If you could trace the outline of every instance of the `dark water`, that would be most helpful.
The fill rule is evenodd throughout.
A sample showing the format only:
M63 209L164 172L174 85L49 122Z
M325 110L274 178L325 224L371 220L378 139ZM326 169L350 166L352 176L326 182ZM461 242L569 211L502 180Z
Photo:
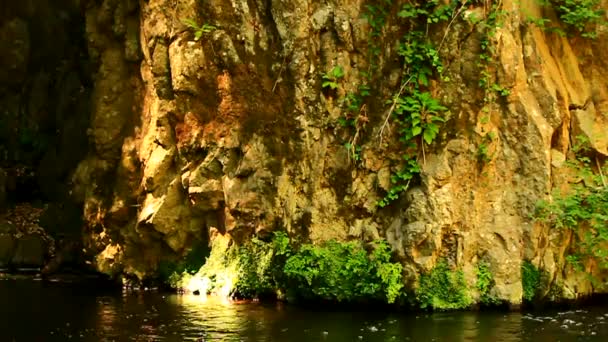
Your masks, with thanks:
M315 311L300 309L285 305L233 304L211 299L204 301L201 297L184 295L100 293L81 287L27 281L1 280L0 285L0 341L288 341L524 341L608 341L608 308L589 308L584 310L561 312L557 311L531 314L509 313L486 313L407 314L401 313Z

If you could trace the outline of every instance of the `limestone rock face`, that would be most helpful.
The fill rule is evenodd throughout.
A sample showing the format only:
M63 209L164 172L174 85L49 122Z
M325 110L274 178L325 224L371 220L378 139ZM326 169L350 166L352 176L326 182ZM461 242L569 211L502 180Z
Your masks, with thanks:
M478 82L481 71L477 63L482 38L481 27L465 17L483 14L483 8L470 7L436 36L445 65L444 78L433 81L433 92L449 110L439 138L420 155L421 177L398 200L382 210L376 205L391 187L391 174L400 168L402 154L396 127L385 104L399 89L401 70L394 47L403 28L390 19L383 30L379 74L373 78L374 103L361 109L362 117L353 133L338 124L345 110L340 100L361 83L359 72L368 68L370 24L363 17L366 1L254 0L123 1L89 1L86 10L86 34L89 54L95 69L88 153L73 174L73 195L84 202L85 243L99 270L114 274L127 273L143 278L156 274L159 263L184 257L197 243L207 243L210 231L226 234L236 241L282 229L318 242L330 239L387 239L403 264L408 282L414 283L420 273L432 269L441 258L464 270L467 281L474 288L476 265L487 262L496 282L492 295L515 305L522 301L521 260L530 260L548 272L548 283L562 286L564 296L575 297L599 290L564 265L567 236L534 223L530 217L536 204L558 186L574 136L587 135L597 153L608 155L606 135L608 36L602 31L594 41L552 35L528 23L525 13L541 13L538 4L502 1L505 13L495 35L495 82L509 91L486 110ZM322 89L322 76L338 65L345 71L337 90ZM16 22L2 32L18 36L23 28ZM29 43L25 40L14 53L25 54ZM186 20L197 23L198 28L185 25ZM355 153L344 144L359 146ZM481 143L486 151L480 159Z

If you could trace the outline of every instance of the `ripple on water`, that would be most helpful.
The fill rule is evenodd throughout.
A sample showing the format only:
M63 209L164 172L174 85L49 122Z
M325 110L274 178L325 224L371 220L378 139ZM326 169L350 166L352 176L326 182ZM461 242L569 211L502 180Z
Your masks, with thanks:
M411 341L528 341L587 340L608 341L608 308L525 314L516 313L468 312L412 315L403 313L320 311L305 310L283 305L252 303L237 304L193 295L126 294L98 294L71 288L26 284L0 284L0 320L4 323L0 334L0 341L65 341L69 340L94 341L275 341ZM36 329L31 328L31 321L38 323Z

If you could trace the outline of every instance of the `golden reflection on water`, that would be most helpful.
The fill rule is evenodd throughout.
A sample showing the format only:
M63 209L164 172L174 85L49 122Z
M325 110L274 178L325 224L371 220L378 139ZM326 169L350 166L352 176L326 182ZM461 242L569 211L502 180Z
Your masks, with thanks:
M206 337L213 339L243 336L245 334L251 334L254 330L256 335L260 333L259 340L265 340L264 334L266 326L264 317L261 310L256 310L256 305L248 304L241 304L233 302L224 297L191 295L186 294L182 295L170 296L169 300L179 307L182 314L182 318L188 326L192 329L204 332Z

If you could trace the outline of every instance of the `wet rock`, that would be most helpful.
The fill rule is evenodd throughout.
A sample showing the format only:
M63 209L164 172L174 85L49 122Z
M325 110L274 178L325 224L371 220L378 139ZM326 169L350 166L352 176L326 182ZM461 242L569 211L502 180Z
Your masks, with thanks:
M14 267L43 267L45 262L45 258L47 251L47 245L42 236L35 234L30 235L26 235L17 240L14 255L12 259L12 263Z
M5 171L1 168L0 169L0 211L1 213L6 203L6 186L7 176Z
M3 53L0 54L0 64L4 66L0 72L0 84L17 84L23 80L26 76L29 58L30 58L30 49L29 28L26 21L16 18L12 20L3 22L0 26L0 49Z
M0 232L0 269L9 267L16 247L15 238L10 234Z

